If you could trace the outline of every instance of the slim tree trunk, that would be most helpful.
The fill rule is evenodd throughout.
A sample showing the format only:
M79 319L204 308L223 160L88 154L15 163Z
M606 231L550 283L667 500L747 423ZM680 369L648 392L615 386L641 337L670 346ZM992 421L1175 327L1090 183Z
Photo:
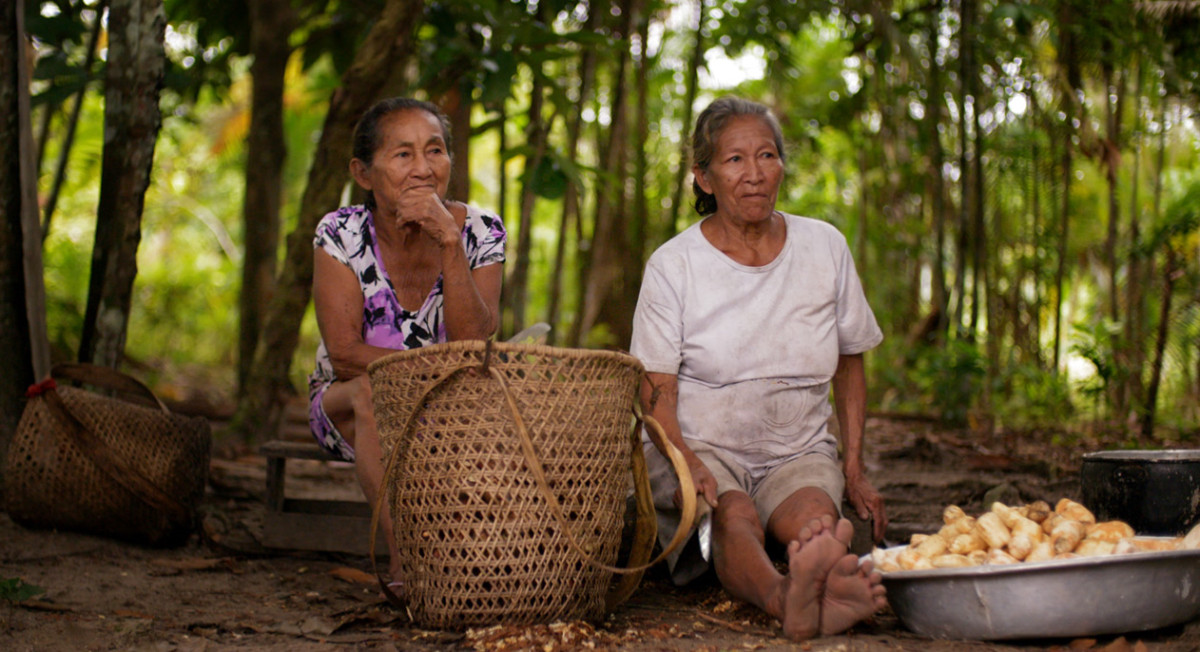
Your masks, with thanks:
M548 336L548 343L555 344L558 338L559 318L562 302L562 290L565 271L565 251L571 224L578 224L580 212L579 187L573 174L568 176L560 219L549 292L549 303L547 313L547 323L553 327ZM569 122L565 156L572 160L577 160L579 140L583 124L584 109L589 101L595 76L596 56L594 48L584 48L580 54L578 102L574 117ZM585 31L593 31L599 13L591 7L584 25Z
M623 249L626 262L624 266L625 283L622 309L630 309L628 321L632 322L632 308L636 306L640 290L646 245L651 231L647 203L647 179L649 167L646 153L650 135L647 97L649 93L648 80L651 63L649 51L649 18L643 10L636 18L641 51L639 59L635 63L635 127L634 138L630 144L634 158L634 182L631 221L629 231L629 246ZM631 325L628 330L631 338Z
M1041 339L1042 286L1042 275L1043 249L1041 245L1043 230L1041 195L1041 153L1036 140L1033 141L1030 162L1030 170L1032 225L1033 257L1031 273L1033 280L1032 289L1034 293L1031 309L1032 329L1032 355L1039 369L1043 366ZM1034 124L1040 112L1038 107L1037 96L1031 80L1026 88L1031 108L1030 123Z
M1168 338L1173 287L1176 273L1176 252L1171 244L1167 242L1163 272L1162 299L1154 349L1154 356L1146 396L1146 402L1141 421L1141 435L1149 440L1153 436L1157 405L1157 396L1160 385L1166 346Z
M313 265L312 237L320 217L336 207L349 175L347 163L351 155L353 130L359 118L378 97L396 68L401 66L412 52L416 30L425 4L419 0L388 0L332 95L300 207L297 227L288 235L285 259L267 315L245 392L241 395L230 428L248 442L262 433L272 434L277 430L284 401L296 392L287 377L299 338L300 325L311 296Z
M676 171L670 210L663 236L664 241L676 234L680 217L684 213L683 206L688 187L686 182L690 171L690 143L687 136L691 133L693 126L693 109L698 91L698 75L700 67L704 64L704 56L705 50L702 26L706 15L706 0L696 0L697 7L696 26L693 32L695 41L688 64L685 94L682 104L681 134L678 167Z
M0 350L5 350L6 372L0 375L0 481L3 476L8 445L16 429L24 407L26 388L48 371L49 356L46 343L43 300L39 321L38 306L42 284L39 226L36 203L35 155L29 119L29 72L27 42L24 35L24 3L5 3L0 11ZM31 281L32 293L26 291L27 281Z
M81 85L74 97L72 109L66 124L66 132L63 137L52 185L46 200L42 221L42 236L43 242L48 235L52 219L63 184L70 153L82 109L83 101L87 92L103 22L103 16L109 0L102 0L95 8L95 20L89 40L84 62L81 68L82 76ZM52 113L48 104L44 113L48 118Z
M598 323L606 302L623 296L622 259L621 251L626 245L625 239L624 188L626 176L627 85L624 81L630 57L628 43L635 0L622 0L621 5L622 23L617 32L618 52L612 91L611 122L607 140L603 147L603 169L606 173L597 185L595 230L592 237L591 258L579 313L572 332L572 342L581 343ZM606 325L619 328L619 323Z
M542 116L545 90L541 72L535 70L528 113L529 121L526 133L526 143L531 151L526 155L520 205L519 221L517 225L517 248L513 255L512 272L506 284L505 293L512 320L512 333L524 329L530 252L532 240L533 212L536 200L535 184L538 172L545 154L548 127Z
M244 253L241 291L239 295L239 335L237 381L239 396L245 391L265 311L273 296L280 231L283 171L287 153L284 131L284 104L285 74L291 51L288 37L294 29L295 15L288 0L249 0L249 12L253 63L251 67L252 85L252 106L248 133L243 210Z
M136 254L140 239L144 195L149 183L155 145L161 121L158 99L165 67L164 40L166 21L161 0L112 0L109 13L109 41L105 97L104 142L97 221L87 304L79 355L81 361L116 368L123 356L134 281L137 271Z
M973 280L972 285L972 302L970 318L970 332L972 339L978 335L980 328L979 315L981 308L986 309L983 304L988 300L988 264L985 247L987 240L985 216L985 173L983 167L985 145L980 116L982 104L979 74L975 67L975 44L972 42L970 75L967 80L972 99L973 144L972 149L972 191L971 195L972 207L972 226L971 231ZM971 13L973 22L975 19L975 7Z
M469 77L463 76L455 82L439 102L451 123L452 143L452 171L447 193L449 198L466 203L470 202L470 157L471 117L473 105L472 96L473 84Z
M1143 258L1140 252L1141 226L1140 193L1143 119L1140 101L1134 100L1133 158L1130 182L1129 231L1130 254L1126 275L1125 298L1124 340L1128 351L1129 361L1128 391L1132 405L1141 406L1144 402L1143 367L1145 363L1145 347L1143 341L1143 333L1145 306L1143 301L1144 291L1144 281ZM1144 67L1139 60L1135 80L1135 98L1140 99L1140 93L1144 83Z
M927 36L929 43L929 95L926 112L926 145L929 149L929 164L928 189L935 240L935 248L932 275L932 303L931 312L937 315L935 327L931 330L933 341L940 341L944 336L948 302L945 273L945 242L946 238L944 160L944 152L941 144L939 128L941 124L943 99L941 71L938 59L942 2L936 0L930 9L929 32Z
M952 323L961 331L966 327L966 271L972 234L970 234L972 209L970 176L971 166L969 150L970 146L967 118L969 89L968 80L974 75L973 52L973 19L975 0L961 0L960 13L961 26L959 41L960 52L959 107L959 140L960 198L955 273L955 294L956 300Z
M1054 312L1053 365L1056 372L1060 369L1060 353L1062 337L1062 309L1069 238L1070 214L1070 194L1073 166L1070 129L1064 133L1064 138L1061 165L1061 202L1059 214L1059 232L1057 256L1057 266L1054 280L1055 288Z

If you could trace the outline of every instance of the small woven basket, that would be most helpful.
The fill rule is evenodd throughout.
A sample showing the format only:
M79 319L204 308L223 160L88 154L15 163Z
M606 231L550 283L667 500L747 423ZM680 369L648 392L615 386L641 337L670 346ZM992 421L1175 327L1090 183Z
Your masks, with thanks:
M54 379L80 381L120 394L112 396L46 381L33 389L9 449L3 478L7 511L16 522L29 527L74 530L158 546L181 545L195 529L209 469L211 442L209 423L204 419L171 413L141 382L108 368L77 364L55 366Z
M623 353L465 340L387 355L369 366L377 422L387 467L385 480L409 614L420 626L453 629L499 623L522 624L602 617L621 539L632 452L641 457L631 413L643 368L637 359ZM643 462L639 484L647 484Z

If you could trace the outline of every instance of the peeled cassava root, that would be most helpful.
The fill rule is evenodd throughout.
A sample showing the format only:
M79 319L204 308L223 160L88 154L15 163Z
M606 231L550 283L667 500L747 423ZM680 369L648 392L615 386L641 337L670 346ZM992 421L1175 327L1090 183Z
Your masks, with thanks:
M976 517L968 515L958 505L949 505L943 512L943 527L935 534L915 534L906 548L886 550L875 548L872 555L876 568L884 572L962 567L986 564L1007 564L1125 553L1200 548L1200 525L1193 529L1187 536L1170 539L1136 537L1132 527L1121 521L1097 522L1095 516L1081 504L1063 497L1053 508L1043 500L1012 508L1000 502L993 503L989 511Z

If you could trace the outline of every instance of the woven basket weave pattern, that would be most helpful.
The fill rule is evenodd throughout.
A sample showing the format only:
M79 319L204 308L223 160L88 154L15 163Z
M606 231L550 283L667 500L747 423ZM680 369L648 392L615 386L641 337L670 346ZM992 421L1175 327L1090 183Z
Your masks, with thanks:
M588 564L572 548L528 468L504 391L492 374L476 369L462 370L435 389L419 407L414 403L427 387L464 362L483 365L483 342L460 342L389 355L370 367L380 437L387 460L394 446L401 446L400 457L385 481L410 611L417 622L430 627L457 628L502 622L516 624L602 616L611 573ZM617 559L629 480L631 409L641 371L640 362L623 354L528 345L496 344L488 364L501 372L516 402L551 489L578 541L601 563L612 565ZM419 409L411 434L402 432L413 408Z
M70 438L66 419L52 410L43 399L31 399L22 417L8 453L8 464L4 477L7 510L16 521L29 526L77 530L153 544L165 543L191 532L192 523L178 523L141 500L99 468ZM183 417L61 385L56 390L80 421L93 431L117 457L136 469L193 513L203 496L211 446L208 423L204 419Z

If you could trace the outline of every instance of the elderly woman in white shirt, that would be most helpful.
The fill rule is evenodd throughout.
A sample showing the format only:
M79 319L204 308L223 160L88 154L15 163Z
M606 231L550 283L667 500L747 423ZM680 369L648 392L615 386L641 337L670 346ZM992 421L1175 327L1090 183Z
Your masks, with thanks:
M844 237L828 223L782 213L774 207L784 174L782 134L777 121L766 107L737 97L718 98L699 116L693 136L695 208L704 218L659 248L648 262L635 316L631 352L643 362L648 372L641 392L644 409L662 424L668 438L687 459L700 497L711 509L712 563L723 586L735 597L754 604L781 621L785 634L795 640L840 633L887 604L879 573L848 552L854 528L839 512L843 495L863 518L874 517L874 539L881 540L886 522L882 499L866 478L862 457L866 389L862 355L883 339L865 297ZM662 532L678 518L679 490L660 451L647 444ZM676 583L686 583L707 569L707 561L685 553L670 559ZM768 536L787 547L787 573L778 572L765 546ZM831 385L841 432L842 457L839 465L837 438L827 429Z

